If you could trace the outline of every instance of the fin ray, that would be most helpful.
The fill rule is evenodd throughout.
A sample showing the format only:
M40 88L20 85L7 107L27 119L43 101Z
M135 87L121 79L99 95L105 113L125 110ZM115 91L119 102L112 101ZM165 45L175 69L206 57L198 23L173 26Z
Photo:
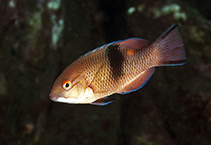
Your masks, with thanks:
M137 78L125 86L124 86L122 90L121 90L117 93L124 94L129 93L137 90L143 87L149 80L155 71L155 70L154 66L153 68L150 68L145 71Z
M158 66L168 66L183 65L186 61L186 57L181 36L179 32L178 27L177 25L172 25L169 29L160 36L152 45L158 46L154 48L158 50L156 51L155 51L160 57L157 63Z
M98 99L91 103L89 104L96 105L102 106L107 105L113 102L114 100L114 98L109 97L106 97Z
M126 45L130 47L130 48L139 49L140 49L149 45L149 41L144 39L138 38L131 38L124 40L125 41L116 42L121 45Z

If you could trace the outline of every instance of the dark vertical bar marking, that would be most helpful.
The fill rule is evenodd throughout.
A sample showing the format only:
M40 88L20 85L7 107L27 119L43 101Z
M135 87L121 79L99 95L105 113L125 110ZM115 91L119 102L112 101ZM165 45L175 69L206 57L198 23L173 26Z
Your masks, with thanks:
M124 57L118 48L119 48L119 45L109 45L106 50L106 54L108 59L111 71L111 74L114 79L119 79L119 77L123 75L123 67Z

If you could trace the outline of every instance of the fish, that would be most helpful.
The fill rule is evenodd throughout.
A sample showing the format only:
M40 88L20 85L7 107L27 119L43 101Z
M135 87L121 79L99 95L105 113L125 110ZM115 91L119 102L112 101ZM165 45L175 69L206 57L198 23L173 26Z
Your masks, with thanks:
M106 44L91 51L80 57L66 68L55 81L52 88L49 96L52 101L73 104L83 104L102 105L100 106L106 105L114 101L114 98L110 97L113 94L126 94L140 89L147 83L155 71L156 67L163 66L178 66L186 63L186 56L182 39L178 29L178 25L173 25L153 42L150 45L149 41L144 39L135 37Z

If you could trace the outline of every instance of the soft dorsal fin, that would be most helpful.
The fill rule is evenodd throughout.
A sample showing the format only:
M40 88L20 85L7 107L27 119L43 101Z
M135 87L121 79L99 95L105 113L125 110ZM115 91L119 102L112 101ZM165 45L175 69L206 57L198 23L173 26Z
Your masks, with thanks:
M98 99L91 103L90 104L94 105L98 105L103 106L113 102L114 100L114 98L106 97Z
M155 71L155 70L154 66L153 68L150 68L143 72L142 73L140 76L125 86L124 87L123 89L118 92L118 93L123 94L129 93L137 90L143 87L148 81L151 77Z
M138 38L131 38L121 41L116 43L122 45L126 45L132 48L139 49L140 49L149 45L149 41L144 39Z

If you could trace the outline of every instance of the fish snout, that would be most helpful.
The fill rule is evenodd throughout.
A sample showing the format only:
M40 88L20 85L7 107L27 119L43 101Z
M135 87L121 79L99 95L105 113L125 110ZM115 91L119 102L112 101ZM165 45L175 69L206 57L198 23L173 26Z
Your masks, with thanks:
M49 98L53 101L56 101L60 96L51 92L49 96L51 97Z

